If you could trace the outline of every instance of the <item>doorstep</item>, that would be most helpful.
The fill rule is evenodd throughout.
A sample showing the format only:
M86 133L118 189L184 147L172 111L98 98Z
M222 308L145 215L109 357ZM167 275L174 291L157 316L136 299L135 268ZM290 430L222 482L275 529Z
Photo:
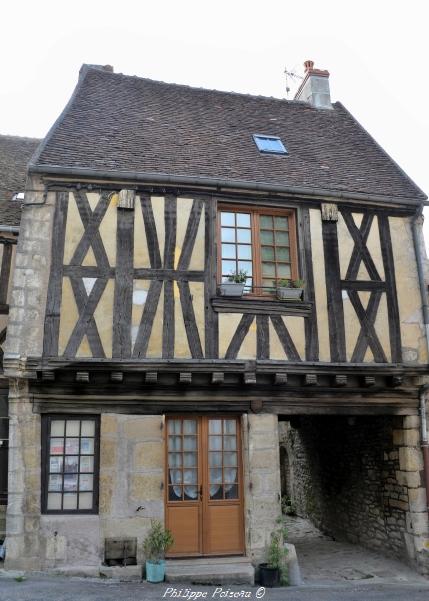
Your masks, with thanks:
M204 557L192 559L174 559L166 560L166 566L165 581L171 583L211 584L212 585L235 584L241 584L254 585L255 570L249 558L240 556L236 557Z

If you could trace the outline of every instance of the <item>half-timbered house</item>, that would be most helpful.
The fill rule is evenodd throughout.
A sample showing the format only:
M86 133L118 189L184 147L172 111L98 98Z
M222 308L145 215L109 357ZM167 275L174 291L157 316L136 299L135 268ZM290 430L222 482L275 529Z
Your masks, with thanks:
M424 380L428 367L427 306L420 218L426 197L340 103L331 103L328 74L307 63L304 80L294 101L193 88L113 73L112 68L84 64L73 96L31 161L12 294L13 329L8 331L4 368L10 379L10 465L6 566L38 569L99 565L114 560L142 563L142 541L152 518L164 520L175 536L170 558L225 556L246 557L255 567L262 559L280 510L279 421L283 449L292 454L291 439L308 463L290 455L297 504L327 530L408 559L427 570L427 507L421 443L425 441ZM304 279L303 298L280 301L274 292L279 279ZM242 269L247 273L246 287L241 298L219 294L221 281Z

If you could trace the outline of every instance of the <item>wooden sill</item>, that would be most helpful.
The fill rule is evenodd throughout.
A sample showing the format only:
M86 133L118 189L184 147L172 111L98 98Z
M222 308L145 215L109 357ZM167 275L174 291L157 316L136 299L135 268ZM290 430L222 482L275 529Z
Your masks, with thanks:
M211 304L214 311L222 313L239 313L262 314L275 314L308 316L313 309L313 303L302 301L282 301L274 298L266 297L262 299L261 297L247 295L243 297L222 297L218 296L211 299Z

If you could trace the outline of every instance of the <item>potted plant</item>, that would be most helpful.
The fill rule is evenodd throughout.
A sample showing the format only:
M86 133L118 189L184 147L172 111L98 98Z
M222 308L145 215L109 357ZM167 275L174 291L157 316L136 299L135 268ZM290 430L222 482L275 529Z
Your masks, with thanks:
M226 296L241 297L243 293L247 278L247 270L240 270L237 272L232 272L228 277L227 281L221 283L220 288L220 292L221 296Z
M279 279L276 283L277 298L281 300L301 300L302 298L304 287L305 282L301 279L291 280L293 279Z
M164 528L163 524L157 520L152 520L150 529L143 543L143 547L146 559L146 578L148 582L157 583L163 581L165 576L165 552L173 545L174 541L171 531Z
M279 517L277 521L279 525L271 534L271 541L267 553L267 562L259 564L259 578L261 586L270 588L281 585L285 585L288 583L287 576L287 567L285 561L288 551L284 547L284 542L287 532L284 523L283 517Z

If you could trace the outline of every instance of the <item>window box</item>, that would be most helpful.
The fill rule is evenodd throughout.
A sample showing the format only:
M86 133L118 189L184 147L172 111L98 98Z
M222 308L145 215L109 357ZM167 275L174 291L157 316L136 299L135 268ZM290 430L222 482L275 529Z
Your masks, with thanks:
M223 282L219 287L220 296L229 297L240 297L244 294L245 283L227 282Z
M297 300L302 300L303 294L304 289L302 288L280 287L276 289L277 298L280 300L285 300L287 301L292 300L296 301Z

